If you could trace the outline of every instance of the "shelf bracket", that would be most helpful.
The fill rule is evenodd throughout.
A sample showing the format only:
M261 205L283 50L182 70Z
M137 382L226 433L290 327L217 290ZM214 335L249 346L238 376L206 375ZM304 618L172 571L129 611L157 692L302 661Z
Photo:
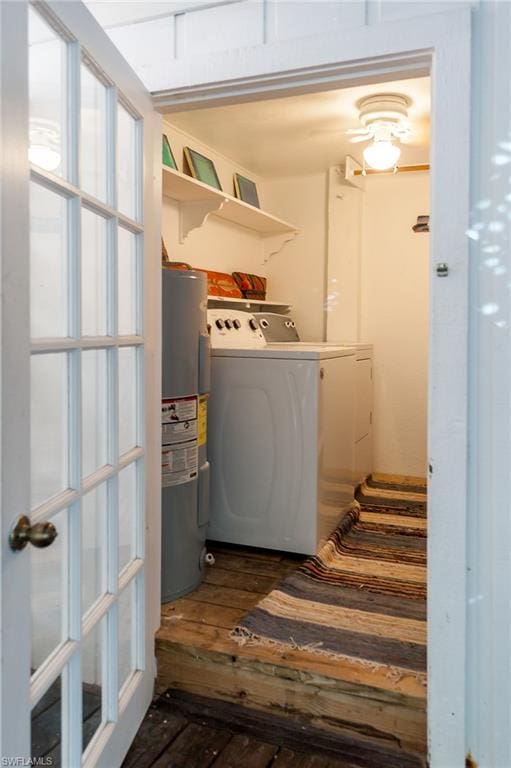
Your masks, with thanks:
M182 245L191 231L197 228L201 227L211 213L219 212L227 201L227 197L218 199L188 202L181 201L179 204L179 241Z
M272 257L278 255L282 250L286 244L292 242L300 233L299 229L292 232L288 232L265 237L264 248L264 257L262 262L262 266L267 265Z

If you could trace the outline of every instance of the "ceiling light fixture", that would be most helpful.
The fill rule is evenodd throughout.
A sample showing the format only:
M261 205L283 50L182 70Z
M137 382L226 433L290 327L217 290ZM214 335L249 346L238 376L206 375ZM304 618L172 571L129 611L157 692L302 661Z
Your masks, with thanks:
M381 171L396 167L398 161L401 154L401 149L389 140L385 139L376 139L364 149L363 154L365 162L370 168Z
M383 171L391 169L396 170L398 161L401 155L401 149L395 142L406 140L410 134L410 128L407 118L411 101L406 95L390 93L391 94L376 94L360 99L356 105L359 110L359 118L363 128L351 128L347 133L353 136L351 142L362 142L370 140L372 142L363 150L364 167L362 172L365 176L365 164L374 170Z

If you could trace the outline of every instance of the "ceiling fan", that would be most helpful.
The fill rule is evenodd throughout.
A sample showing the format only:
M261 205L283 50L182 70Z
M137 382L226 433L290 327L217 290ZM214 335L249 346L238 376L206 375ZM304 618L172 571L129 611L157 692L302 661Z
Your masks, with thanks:
M359 110L359 117L362 127L349 129L346 133L352 136L350 141L354 143L369 141L373 142L363 151L364 163L377 170L386 170L393 167L395 171L401 151L399 146L393 141L405 141L411 136L411 127L408 121L408 109L412 102L410 98L404 95L392 94L376 94L360 99L356 105Z

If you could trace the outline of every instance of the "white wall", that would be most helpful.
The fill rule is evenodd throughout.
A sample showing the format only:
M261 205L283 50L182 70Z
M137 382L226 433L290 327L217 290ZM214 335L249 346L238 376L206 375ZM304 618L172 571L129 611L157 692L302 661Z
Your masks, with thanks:
M179 243L179 203L164 197L162 209L162 233L170 260L188 262L192 267L230 273L234 271L242 271L262 275L266 275L262 242L258 235L245 228L222 221L211 215L203 226L190 232L183 244Z
M211 146L202 142L190 134L173 125L171 118L163 122L163 131L167 136L179 170L184 171L183 147L188 146L205 155L213 161L223 190L234 196L233 173L238 172L248 177L256 183L258 191L259 200L262 208L268 208L265 198L265 190L262 178L249 169L240 165Z
M429 234L412 232L418 215L429 214L429 173L409 173L395 176L368 177L363 195L360 330L362 339L374 344L374 471L427 477L427 457L428 279Z
M329 173L328 204L328 269L325 306L326 310L326 337L328 341L372 341L361 337L360 318L362 210L364 195L363 191L345 183L342 168L330 168Z
M320 173L312 175L265 181L265 198L270 210L278 216L299 226L300 234L283 248L281 252L270 258L267 265L267 273L272 299L291 302L298 329L303 340L320 341L324 339L324 300L326 265L326 221L327 173Z
M302 234L267 264L273 297L291 301L299 332L303 340L364 341L374 344L374 467L376 471L425 477L427 461L428 271L429 235L411 230L419 214L429 214L429 174L405 174L394 176L367 177L365 192L347 185L334 167L328 173L266 182L266 198L276 214L300 224Z
M192 66L201 76L191 78L200 82L212 82L223 79L216 65L224 66L220 58L213 63L211 55L227 54L230 77L246 75L244 49L265 49L263 71L271 71L277 61L275 43L348 30L413 17L421 17L476 3L463 0L410 1L396 0L217 0L192 3L148 3L145 11L141 8L142 3L121 2L114 3L86 3L150 91L160 91L187 84Z

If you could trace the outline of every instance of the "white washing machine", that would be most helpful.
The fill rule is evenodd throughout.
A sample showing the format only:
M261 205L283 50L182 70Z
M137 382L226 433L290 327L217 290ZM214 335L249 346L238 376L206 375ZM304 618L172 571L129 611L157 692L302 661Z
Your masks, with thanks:
M352 482L356 487L373 472L373 345L357 342L338 342L344 346L349 346L355 348L355 376L356 384L355 415L353 445L353 473ZM266 312L259 312L254 315L269 345L286 343L299 349L308 343L301 340L295 321L289 314L285 315ZM319 346L330 346L335 342L315 342Z
M268 345L255 318L247 312L212 308L207 315L211 332L211 390L208 421L208 441L211 466L211 494L208 538L220 541L313 555L336 525L353 499L353 484L340 482L352 477L355 406L355 351L353 347L330 345ZM332 476L338 479L334 494L329 480Z

